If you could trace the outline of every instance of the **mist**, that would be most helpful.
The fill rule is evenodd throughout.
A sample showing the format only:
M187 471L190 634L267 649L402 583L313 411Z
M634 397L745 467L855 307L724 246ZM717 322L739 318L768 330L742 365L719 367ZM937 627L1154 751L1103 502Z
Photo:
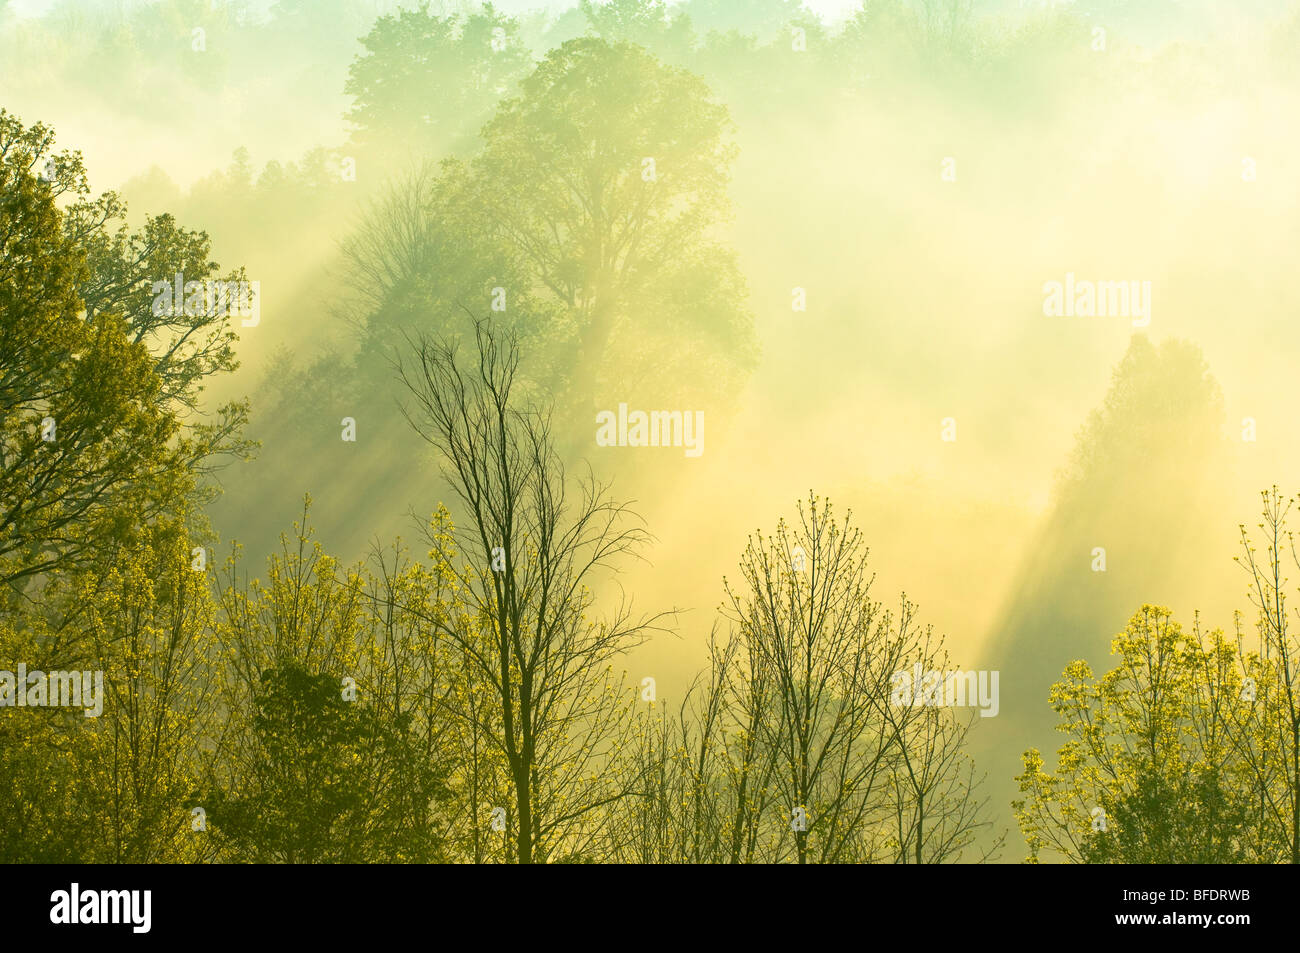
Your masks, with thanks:
M0 103L23 120L53 127L59 147L82 151L94 191L118 190L134 224L164 212L212 237L212 258L261 284L260 324L237 328L239 369L209 386L205 400L249 399L256 458L221 468L208 516L224 553L236 540L257 567L312 498L310 522L328 552L351 564L398 535L419 550L420 528L441 502L458 512L435 455L402 415L411 402L391 363L403 329L468 336L462 304L490 317L490 288L506 283L534 398L551 408L567 465L611 482L655 539L613 577L601 603L627 597L644 610L678 610L671 628L625 657L630 679L656 678L660 697L677 698L708 663L708 638L750 533L772 530L811 491L850 511L869 544L873 597L893 606L905 592L962 666L1001 672L1001 712L971 736L998 831L1015 829L1009 805L1024 749L1057 747L1048 689L1072 659L1106 669L1110 642L1144 602L1168 606L1180 620L1230 629L1234 610L1252 613L1239 567L1239 524L1256 524L1261 489L1300 487L1300 421L1286 398L1300 344L1294 253L1300 230L1300 90L1300 7L1293 3L873 3L805 8L789 2L644 4L654 17L589 13L575 5L497 4L510 50L447 56L443 85L462 79L469 91L431 98L423 73L385 73L394 105L361 112L350 82L379 18L402 12L390 2L0 4ZM700 81L728 119L725 203L702 232L700 257L625 306L588 400L574 396L567 362L584 344L543 282L510 284L526 265L474 245L475 225L450 218L452 173L439 162L489 162L482 131L551 49L584 34L629 41ZM671 446L598 446L595 410L619 405L703 414L702 454ZM423 249L382 288L362 285L356 242L424 175L414 219ZM1050 314L1051 283L1098 287L1090 305ZM432 4L430 15L481 15L477 4ZM467 77L474 55L490 63L481 83ZM339 439L345 417L354 419L356 440ZM1001 860L1021 859L1015 833Z

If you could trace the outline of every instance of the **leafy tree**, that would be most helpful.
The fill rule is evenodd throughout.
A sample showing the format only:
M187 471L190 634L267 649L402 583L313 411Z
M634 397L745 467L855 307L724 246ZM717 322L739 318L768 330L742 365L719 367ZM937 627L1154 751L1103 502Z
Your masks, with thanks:
M21 661L33 669L101 671L105 695L100 716L41 708L0 730L0 759L13 769L12 829L35 834L14 844L20 858L153 862L197 857L183 805L197 775L197 757L212 708L211 602L204 573L193 570L194 543L206 541L206 525L196 505L207 497L201 476L220 454L240 450L241 405L224 407L211 422L203 419L198 395L211 377L235 367L224 314L176 317L155 314L151 306L152 269L187 269L189 279L214 275L205 235L180 229L165 215L133 234L121 223L126 211L112 192L91 200L80 154L52 152L53 132L0 112L0 578L5 581L0 649L11 670ZM55 828L66 833L36 844Z
M1023 796L1013 804L1033 862L1049 852L1076 863L1220 863L1269 861L1273 852L1253 841L1249 829L1256 821L1252 807L1258 791L1233 747L1233 732L1249 722L1252 703L1244 691L1240 647L1218 632L1185 634L1166 608L1145 604L1111 645L1118 664L1098 679L1084 660L1072 662L1052 689L1051 702L1068 740L1059 748L1056 773L1044 771L1042 755L1034 748L1024 754L1024 771L1017 779Z
M527 360L529 382L535 387L560 385L562 368L560 353L572 346L575 327L560 309L531 290L532 278L520 252L494 239L482 229L482 213L476 208L468 168L451 159L436 166L429 162L405 176L372 203L361 224L342 244L352 296L347 315L363 330L355 373L384 392L375 409L391 407L392 357L416 328L459 339L471 330L464 308L488 306L501 288L501 311L494 312L494 323L515 333Z
M491 305L494 323L516 335L527 360L516 386L558 395L566 411L558 432L566 457L588 436L596 373L649 403L668 400L703 406L730 393L757 358L751 319L744 309L746 290L733 256L710 238L709 229L726 215L725 166L733 150L725 141L725 110L713 103L699 80L660 64L643 51L588 38L551 57L490 123L484 154L473 162L427 163L400 178L369 207L359 228L342 243L349 291L342 310L361 334L356 354L328 353L306 368L277 364L272 376L270 426L287 441L307 432L322 403L362 410L384 438L401 443L388 428L392 356L416 328L451 340L468 338L473 316ZM601 143L591 155L573 144L586 138ZM594 201L603 209L593 220L581 210Z
M725 183L735 148L728 142L728 116L696 76L664 65L639 47L589 37L571 40L549 54L484 128L485 150L472 162L476 177L474 204L496 236L521 254L534 281L572 314L581 348L571 366L572 395L585 408L596 398L610 399L615 381L625 389L662 381L664 366L675 367L670 386L680 389L693 379L708 379L724 387L754 361L751 317L743 310L744 288L732 255L712 240L712 228L729 214Z
M626 42L642 47L668 62L683 63L691 53L695 38L690 19L661 0L581 0L577 8L585 19L590 33L610 43Z
M461 150L470 144L497 101L511 90L532 63L528 52L520 40L518 22L485 3L478 12L443 16L430 14L427 2L414 9L399 9L397 13L380 17L361 42L366 51L353 62L345 90L355 101L347 117L355 128L356 143L380 156L440 156Z
M446 799L446 792L432 764L419 756L410 736L409 718L388 722L372 704L344 699L338 678L327 673L314 674L299 664L288 660L262 673L254 719L258 756L240 789L232 794L216 791L207 801L216 836L236 849L240 857L259 862L428 862L440 860L439 839L431 827L408 821L425 813L430 802Z
M222 699L228 718L208 760L203 801L224 848L235 858L292 862L429 862L442 858L451 820L442 810L452 797L446 781L450 769L436 712L445 689L428 641L397 603L413 602L417 613L424 602L419 578L388 564L378 579L360 566L344 572L313 538L305 505L303 518L268 563L267 582L241 580L239 559L233 554L219 576L219 630L223 659Z
M194 570L191 542L182 520L163 520L130 531L109 543L101 565L57 574L44 589L40 610L0 616L0 668L13 672L19 660L35 671L100 672L102 692L96 717L84 715L93 703L83 694L81 708L8 709L0 729L0 769L9 787L0 810L0 819L7 832L5 856L10 860L112 863L145 863L196 860L209 852L191 828L190 800L199 776L201 748L212 729L217 685L213 634L214 610L206 573Z
M127 523L179 511L199 487L188 475L207 467L221 455L248 449L238 438L244 411L240 404L227 405L210 423L191 419L204 380L233 366L229 335L220 321L158 318L151 313L146 288L156 277L151 268L178 268L204 260L207 237L177 230L167 218L151 221L142 236L106 227L125 212L111 192L90 203L80 154L49 155L53 134L40 124L25 129L14 117L0 112L0 402L0 580L18 587L59 567L73 567L94 559L101 540ZM54 199L69 192L74 202L61 214ZM205 276L216 269L206 262L199 267Z

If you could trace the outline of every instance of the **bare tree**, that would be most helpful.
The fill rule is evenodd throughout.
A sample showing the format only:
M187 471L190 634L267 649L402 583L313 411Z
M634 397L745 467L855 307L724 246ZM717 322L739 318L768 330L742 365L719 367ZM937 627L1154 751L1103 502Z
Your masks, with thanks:
M590 473L574 487L554 449L548 414L519 404L512 392L520 357L514 337L475 320L476 359L463 368L456 344L423 336L410 341L414 358L399 356L395 365L413 400L403 411L410 425L441 454L446 478L463 508L459 524L429 535L437 571L456 579L458 594L427 616L438 633L458 648L478 679L490 686L492 714L462 704L454 714L475 724L506 761L514 802L510 820L518 863L544 862L550 857L579 859L602 834L602 813L633 791L622 757L632 738L635 697L614 674L612 662L655 630L662 615L634 618L624 598L604 621L593 620L594 588L622 557L633 555L649 537L626 504L613 501Z
M1287 597L1286 561L1300 569L1294 534L1285 524L1295 498L1284 498L1276 486L1261 494L1263 502L1261 529L1266 554L1261 558L1244 524L1239 528L1244 557L1235 557L1250 576L1250 597L1257 611L1257 629L1264 657L1246 660L1255 690L1250 699L1260 715L1250 729L1233 732L1237 748L1256 769L1261 818L1276 834L1290 863L1300 863L1300 649L1291 626Z
M719 647L715 632L709 641L714 663L691 683L675 710L652 701L640 721L633 757L636 795L619 811L612 828L606 855L617 861L645 863L720 863L731 859L730 822L734 814L727 774L725 741L721 732L727 697L722 682L730 668L720 661L739 644L733 640Z
M437 200L438 168L433 162L425 162L391 184L379 198L372 201L355 231L341 243L340 251L348 272L347 287L354 290L357 299L344 305L343 314L359 326L370 313L383 307L393 294L426 276L437 263Z
M903 718L897 718L898 706L887 706L885 718L897 725L898 753L889 783L895 860L900 863L943 863L961 860L966 850L974 846L980 830L993 826L987 818L987 799L979 796L978 790L981 780L965 745L970 732L981 716L975 709L965 713L941 706L925 706ZM935 645L932 630L927 627L920 653L934 670L947 673L949 660L940 637ZM979 850L978 861L989 861L1000 851L1005 841L1005 833L990 838Z

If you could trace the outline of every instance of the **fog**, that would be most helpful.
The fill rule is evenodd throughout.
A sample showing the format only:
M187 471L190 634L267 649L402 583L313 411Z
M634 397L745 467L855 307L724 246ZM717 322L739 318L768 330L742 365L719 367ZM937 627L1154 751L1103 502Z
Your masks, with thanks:
M1300 423L1289 402L1300 338L1294 256L1300 223L1300 8L1293 3L975 4L966 16L944 19L962 4L874 4L847 24L859 5L691 2L668 8L677 28L626 27L660 59L699 74L734 123L727 211L709 237L734 253L743 286L732 306L752 318L752 361L726 352L680 364L658 313L632 313L617 374L606 367L600 406L703 410L703 450L599 447L573 407L556 407L580 460L635 505L656 541L616 582L644 610L679 608L675 636L659 636L627 658L631 677L655 676L662 697L678 695L702 665L723 589L751 532L771 530L810 490L850 509L870 542L877 599L893 605L905 591L964 667L1001 670L1002 712L975 736L999 828L1014 828L1008 805L1023 749L1056 750L1049 684L1074 657L1105 668L1109 642L1144 601L1225 629L1247 604L1237 525L1255 523L1262 488L1300 488ZM0 3L0 103L24 120L53 126L60 146L83 151L95 190L119 189L137 222L164 211L212 235L214 259L261 283L261 324L240 330L240 371L208 389L212 401L248 395L259 458L221 471L225 493L209 513L225 548L236 539L260 559L313 495L312 523L330 551L361 560L374 540L419 537L411 512L425 516L448 497L428 449L402 420L392 376L356 370L362 349L344 245L396 184L428 160L477 155L496 95L459 105L428 137L359 140L345 83L371 24L396 3L178 3ZM520 1L496 6L514 18L529 60L590 28L580 9ZM1048 283L1149 283L1149 314L1135 293L1122 313L1047 315ZM681 18L758 35L681 34ZM355 407L357 442L339 440L340 420ZM787 23L805 23L806 49L795 49ZM475 4L430 5L433 13L477 10ZM350 157L356 181L338 174Z

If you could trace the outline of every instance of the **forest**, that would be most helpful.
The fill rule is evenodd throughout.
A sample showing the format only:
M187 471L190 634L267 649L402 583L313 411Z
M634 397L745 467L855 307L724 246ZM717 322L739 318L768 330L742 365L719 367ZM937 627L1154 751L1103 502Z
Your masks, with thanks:
M1300 681L1299 420L1286 397L1300 350L1295 262L1300 179L1300 3L971 0L464 0L0 0L0 862L13 863L1221 864L1300 863Z

